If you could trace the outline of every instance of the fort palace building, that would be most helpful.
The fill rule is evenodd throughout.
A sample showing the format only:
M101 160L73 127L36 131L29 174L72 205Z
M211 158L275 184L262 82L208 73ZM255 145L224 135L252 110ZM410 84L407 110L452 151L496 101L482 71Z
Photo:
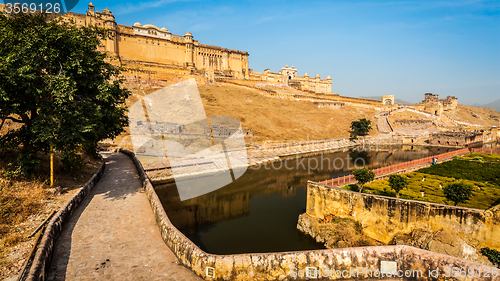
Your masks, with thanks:
M77 26L84 26L97 25L111 30L112 39L108 39L104 42L104 50L111 54L119 57L123 60L161 64L166 66L183 67L194 70L211 69L233 77L244 78L248 75L248 52L233 50L220 47L202 44L195 40L190 32L186 32L184 36L173 34L165 28L159 28L153 25L136 23L132 26L128 26L117 24L114 16L110 10L106 8L99 13L91 2L85 15L69 12L64 15L71 18Z
M282 83L299 90L313 92L319 94L330 94L332 81L330 76L322 80L319 75L311 77L306 73L303 77L297 76L297 69L286 66L278 73L274 73L267 69L262 73L256 72L249 69L248 52L199 43L190 32L180 35L173 34L165 27L159 28L151 24L142 24L138 22L131 26L117 24L113 14L108 8L98 11L91 2L88 6L88 11L84 14L69 12L63 15L63 18L72 20L78 26L94 26L106 28L110 31L111 37L104 40L103 45L100 50L117 57L126 64L125 68L136 77L162 72L166 69L176 69L178 73L194 73L201 74L211 80L218 78L229 79L240 79ZM0 11L5 10L5 5L0 4ZM57 14L52 14L49 18Z
M271 73L268 69L263 73L253 72L249 67L248 52L198 43L190 32L186 32L183 36L172 34L166 27L159 28L150 24L142 24L138 22L131 26L117 24L114 16L110 10L106 8L100 12L90 3L86 14L66 13L65 16L71 18L77 26L97 25L111 30L112 38L105 40L103 50L112 55L118 56L122 61L127 62L154 64L158 66L183 68L193 71L204 73L210 78L218 77L255 80L284 83L295 88L322 94L331 94L331 78L321 79L318 74L313 78L306 73L303 78L297 75L297 69L285 67L278 73Z

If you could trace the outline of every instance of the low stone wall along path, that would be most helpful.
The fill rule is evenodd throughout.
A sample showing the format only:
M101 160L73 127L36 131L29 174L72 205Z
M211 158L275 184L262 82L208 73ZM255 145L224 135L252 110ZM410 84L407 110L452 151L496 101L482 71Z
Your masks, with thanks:
M107 165L103 177L72 215L66 225L56 244L48 279L52 280L204 280L197 276L189 269L179 264L177 259L161 238L154 216L147 198L144 192L135 166L129 157L120 153L102 153Z

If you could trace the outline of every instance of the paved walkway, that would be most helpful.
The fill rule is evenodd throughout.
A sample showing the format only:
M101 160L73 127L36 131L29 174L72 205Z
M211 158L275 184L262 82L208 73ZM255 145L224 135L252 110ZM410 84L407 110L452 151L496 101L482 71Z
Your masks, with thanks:
M185 267L177 263L177 259L162 240L146 195L143 190L135 166L128 156L117 153L103 153L107 165L103 177L72 215L56 243L54 257L49 274L49 280L90 280L94 279L105 280L203 280Z

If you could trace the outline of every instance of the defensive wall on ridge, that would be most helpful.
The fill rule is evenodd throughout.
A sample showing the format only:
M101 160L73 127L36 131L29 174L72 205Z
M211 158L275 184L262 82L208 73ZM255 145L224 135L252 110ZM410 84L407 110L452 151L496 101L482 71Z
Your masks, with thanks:
M395 105L386 105L382 103L382 101L373 100L360 98L356 98L340 96L337 94L321 94L310 92L305 92L302 94L288 93L280 92L270 89L266 89L257 87L247 83L245 83L245 80L235 79L229 79L226 77L220 77L216 79L217 81L253 89L261 91L264 95L277 98L287 99L291 99L310 100L314 102L321 103L319 106L324 106L326 105L330 107L327 103L333 102L333 108L338 107L342 107L347 104L357 106L368 106L380 108L391 107Z

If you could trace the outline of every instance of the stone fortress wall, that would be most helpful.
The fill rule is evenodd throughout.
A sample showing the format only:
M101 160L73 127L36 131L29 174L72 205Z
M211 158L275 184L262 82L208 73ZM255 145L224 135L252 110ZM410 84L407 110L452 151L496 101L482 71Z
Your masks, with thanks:
M444 132L434 133L429 135L429 144L434 145L462 146L469 146L478 144L491 142L497 140L498 136L498 127L493 127L488 131L478 131L470 132L466 131L456 132Z
M328 215L334 215L354 219L362 224L364 233L372 238L389 244L398 233L409 233L414 229L424 229L435 231L446 229L459 234L465 240L479 248L483 247L500 248L500 205L486 210L481 210L430 203L362 193L345 190L340 188L327 186L319 183L309 182L307 188L307 194L306 215L321 219Z
M110 10L106 8L100 13L91 2L85 15L69 12L63 15L67 18L73 20L77 26L88 26L95 25L99 27L104 27L110 30L113 37L104 41L102 50L119 57L123 60L138 62L163 64L167 67L179 67L191 70L211 70L223 74L241 78L248 77L248 52L230 49L199 43L189 31L182 36L173 34L165 28L159 28L150 24L143 25L139 23L129 26L117 24L114 16Z

